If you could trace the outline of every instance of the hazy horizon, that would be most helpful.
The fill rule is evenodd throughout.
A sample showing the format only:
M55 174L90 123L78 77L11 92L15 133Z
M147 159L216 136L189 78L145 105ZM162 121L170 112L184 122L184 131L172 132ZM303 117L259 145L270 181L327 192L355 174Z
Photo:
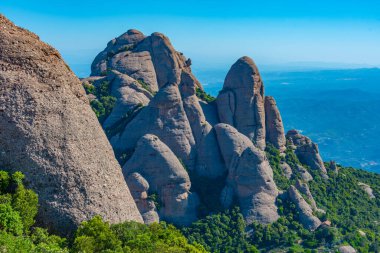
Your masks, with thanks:
M44 40L59 50L66 61L75 70L77 66L89 66L97 54L106 47L107 42L132 28L137 29L148 35L154 32L161 32L168 36L176 49L191 58L195 69L228 68L241 56L247 55L253 58L259 66L285 67L297 64L306 68L319 67L324 64L328 68L357 67L380 67L380 3L373 1L360 2L356 0L346 1L342 4L324 0L317 3L305 3L299 0L287 2L273 1L266 3L255 1L203 1L199 3L195 1L178 2L170 1L157 2L149 0L143 3L135 2L126 3L119 0L106 3L102 1L77 1L69 0L61 3L44 0L34 1L21 0L16 2L6 1L0 2L0 11L18 25L28 29L39 35Z

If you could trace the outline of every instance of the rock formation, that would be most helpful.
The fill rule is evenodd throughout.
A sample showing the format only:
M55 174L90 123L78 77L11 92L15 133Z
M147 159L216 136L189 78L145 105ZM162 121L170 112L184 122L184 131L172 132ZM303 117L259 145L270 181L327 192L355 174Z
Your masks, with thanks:
M193 169L195 160L194 155L195 140L185 111L183 107L181 96L177 86L168 84L160 89L159 91L146 107L144 107L141 111L125 128L120 135L120 137L111 138L111 143L116 150L129 150L134 149L139 139L146 134L153 134L159 137L161 141L165 143L174 153L180 159L191 169Z
M295 185L297 189L306 199L309 204L313 210L314 211L325 213L325 211L321 209L318 208L313 196L312 195L310 191L309 186L307 183L300 180L297 180Z
M290 199L296 206L299 212L299 216L301 224L307 229L312 230L312 231L316 229L321 225L321 221L315 216L314 217L312 208L305 200L299 192L294 186L290 186L288 190L288 194Z
M123 168L123 172L126 179L130 178L131 174L137 172L147 181L149 185L148 189L151 194L157 193L161 206L158 211L161 219L181 225L188 225L196 219L196 208L198 204L198 199L195 193L190 193L191 184L189 176L182 164L170 149L164 143L160 141L158 137L151 134L146 134L138 142L135 150L132 156L128 161Z
M352 246L348 245L343 245L345 246L340 246L339 248L339 252L342 253L355 253L357 252Z
M273 97L266 96L265 99L265 112L266 134L266 140L277 148L281 152L285 151L286 149L286 141L282 119L280 113L278 109L275 101Z
M128 185L132 195L141 214L145 224L150 224L155 222L159 222L159 218L156 207L154 201L149 199L148 196L149 185L147 181L138 173L132 173L127 177L126 181Z
M72 232L80 222L98 214L106 220L114 223L128 220L143 221L131 196L113 152L91 108L80 82L65 63L57 51L43 42L34 34L18 27L0 15L0 155L0 167L22 172L26 175L27 185L38 193L40 206L37 219L39 223L53 231L63 234Z
M292 177L293 173L293 172L290 166L285 162L281 162L280 165L281 168L284 173L285 177L288 179L290 179Z
M375 197L375 195L373 193L373 189L368 185L364 183L360 182L357 184L361 187L360 188L364 190L370 199L376 198Z
M220 122L228 124L235 127L240 132L247 136L254 144L262 150L265 150L265 120L264 97L264 87L258 69L252 59L246 56L241 58L234 64L232 66L227 75L222 89L217 98L218 111Z
M176 171L183 171L182 165L172 164L167 168L162 167L168 160L181 161L192 176L206 178L210 180L225 180L226 184L220 195L221 204L227 209L236 198L248 223L255 221L265 224L275 221L278 217L275 201L278 193L273 177L273 172L263 151L267 141L282 153L286 150L286 141L282 119L275 101L272 97L264 97L264 87L258 70L253 60L248 57L242 57L231 67L216 101L208 103L196 97L203 88L191 71L191 61L175 50L167 37L159 33L146 36L135 30L130 31L109 42L105 50L96 57L92 65L92 76L83 81L95 86L105 80L111 83L111 95L116 98L116 104L103 124L112 145L117 154L133 155L124 165L125 176L133 191L133 195L146 223L154 220L154 205L144 196L148 193L160 192L160 201L166 201L165 208L158 208L160 218L178 223L185 223L196 218L192 209L196 202L187 196L196 198L195 194L189 194L190 181L189 177L180 177L188 186L177 189L174 195L165 185L154 183L153 179L158 172L166 175ZM288 140L301 162L315 169L325 170L316 145L303 136L288 135ZM286 178L300 178L306 182L314 179L304 167L297 164L292 168L282 160L280 166ZM184 220L186 211L191 213L188 221ZM151 150L154 158L141 150ZM145 179L148 185L142 184ZM146 220L145 213L150 215Z
M301 165L300 164L296 164L295 167L295 171L297 171L298 172L300 176L303 181L308 182L312 180L313 180L313 179L312 175L308 172L308 170Z
M339 173L339 169L335 161L330 161L329 166L330 167L328 167L330 171L335 172L333 173L337 174Z
M222 154L228 169L228 176L225 189L223 190L221 198L223 205L227 207L231 205L233 196L237 198L243 214L248 224L255 221L266 224L276 221L278 219L277 208L275 204L275 200L278 194L277 188L273 180L273 172L265 156L264 152L255 147L251 141L244 135L240 133L233 127L227 124L219 123L221 124L214 125Z
M313 143L309 138L305 136L300 134L297 130L289 130L287 134L286 133L286 138L289 139L294 146L295 149L295 153L300 161L302 163L308 166L314 170L319 170L323 175L327 176L327 172L320 155L319 150L317 144Z

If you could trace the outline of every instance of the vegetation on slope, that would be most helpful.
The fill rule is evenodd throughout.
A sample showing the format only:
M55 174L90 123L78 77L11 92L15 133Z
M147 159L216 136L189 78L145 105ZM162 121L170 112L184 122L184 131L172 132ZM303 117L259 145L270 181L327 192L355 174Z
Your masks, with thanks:
M199 88L196 88L196 96L200 99L206 102L210 103L216 100L216 98L208 94L203 90Z
M350 244L360 252L379 252L380 232L380 175L350 168L339 167L339 174L329 171L329 179L322 179L318 172L308 169L315 179L308 184L319 208L326 210L326 214L317 214L322 221L331 221L331 225L323 225L315 231L309 231L300 224L297 209L293 203L280 195L277 202L280 219L274 223L267 226L254 223L247 226L238 208L222 211L218 203L210 201L204 211L212 214L204 217L204 213L200 212L202 218L188 227L184 227L179 230L173 226L165 223L153 224L149 226L132 222L110 225L97 216L87 222L83 222L72 238L63 238L49 234L46 230L33 225L38 206L37 195L23 185L23 174L19 172L12 174L0 170L0 252L7 252L260 252L305 252L334 251L341 245ZM282 155L269 144L266 152L274 172L275 181L284 192L300 176L295 172L290 180L286 179L279 165L283 160L293 167L299 162L292 152ZM372 198L360 187L359 182L370 185L376 198ZM200 188L198 194L208 194Z
M111 93L111 83L108 81L102 81L101 83L95 86L91 83L83 85L87 94L91 94L95 96L97 98L90 102L90 104L98 119L100 123L103 123L110 114L112 110L116 103L116 98L110 95Z
M37 196L33 191L26 189L22 182L24 175L18 171L11 175L5 171L0 171L0 252L34 253L59 253L80 252L85 253L110 252L134 252L139 253L168 252L199 253L206 252L204 248L199 244L195 243L189 243L179 230L173 226L165 223L153 224L149 226L133 222L129 222L113 225L103 221L100 216L96 216L87 222L83 222L76 232L74 238L62 238L58 236L49 234L45 229L35 226L34 223L38 208L38 200Z

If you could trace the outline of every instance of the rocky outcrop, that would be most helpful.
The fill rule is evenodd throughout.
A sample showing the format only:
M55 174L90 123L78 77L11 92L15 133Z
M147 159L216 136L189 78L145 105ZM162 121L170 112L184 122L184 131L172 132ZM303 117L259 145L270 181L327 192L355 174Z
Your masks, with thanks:
M247 136L253 143L263 151L265 148L265 120L264 97L264 86L260 75L258 69L252 59L246 56L239 59L231 68L226 76L223 88L219 93L217 100L218 111L220 122L228 124L235 127L240 132Z
M323 162L321 158L317 144L313 143L309 138L305 136L300 134L297 130L289 130L287 134L286 133L286 138L294 145L295 153L300 161L302 163L308 166L314 170L319 170L327 178L327 172Z
M110 83L110 96L116 98L116 103L110 115L108 116L103 124L103 128L107 129L115 127L126 115L134 110L139 107L147 105L153 97L152 91L145 88L139 82L127 75L114 70L108 72L108 75L105 77L97 77L95 80L93 76L82 80L84 85L92 85L96 87L106 82Z
M120 135L111 139L111 143L115 149L123 151L128 150L133 150L141 137L146 134L153 134L159 137L161 141L165 143L173 151L175 155L183 161L190 170L194 168L195 156L194 152L195 142L191 128L185 111L182 102L181 96L177 86L175 85L167 85L159 90L159 91L146 107L143 108L140 112L125 128Z
M136 80L142 80L153 92L167 84L177 84L181 83L181 75L186 72L196 84L198 88L203 88L197 80L191 73L190 62L183 54L176 51L175 50L166 36L160 33L154 33L147 37L137 30L130 30L117 38L110 41L105 49L97 56L92 64L92 76L106 75L109 69L118 71L128 75Z
M221 200L222 204L227 207L231 205L235 195L238 200L239 205L248 224L255 221L264 224L272 223L278 219L277 208L275 204L275 200L278 194L277 188L273 180L273 172L266 157L264 152L255 147L251 141L244 135L240 133L234 128L227 124L220 123L214 126L215 128L221 152L228 169L228 176L225 189L222 191Z
M131 174L137 172L149 183L149 192L152 194L157 193L161 206L158 211L161 219L180 225L188 225L196 219L196 208L198 204L198 199L196 194L190 192L191 184L188 174L182 164L170 149L156 136L149 134L142 137L138 142L135 151L132 156L124 166L122 170L127 181Z
M218 146L215 133L213 130L211 125L207 122L197 96L196 95L196 89L197 87L191 76L186 73L183 73L182 80L180 87L180 91L182 96L183 106L187 116L194 138L196 145L196 171L198 175L210 178L216 178L222 176L226 170Z
M328 167L330 171L335 172L333 173L337 174L339 173L339 169L335 161L330 161L329 166L330 167Z
M280 164L280 168L281 168L286 178L289 179L292 177L293 173L293 172L290 166L285 162L281 162Z
M355 253L357 252L352 246L348 245L343 245L345 246L340 246L339 248L339 252L342 253Z
M150 224L155 222L159 222L159 218L156 207L154 201L149 199L148 196L149 185L147 181L138 173L132 173L127 177L126 181L128 185L132 195L141 214L145 224Z
M308 170L301 165L300 164L296 164L295 167L295 171L298 172L298 173L303 181L308 182L313 180L313 179L312 175L308 172Z
M290 199L296 206L299 212L299 218L301 223L305 228L310 230L312 231L316 229L321 225L321 221L315 216L313 215L313 211L312 207L308 204L299 192L294 186L290 186L288 190L288 195Z
M358 184L361 189L366 192L366 193L370 199L374 199L375 197L375 195L373 193L373 189L367 184L360 182Z
M282 120L281 115L278 109L275 101L273 97L267 96L266 95L264 104L265 106L265 111L266 141L270 143L276 147L281 152L285 151L286 149L286 140L285 136L283 123Z
M57 51L39 40L37 36L16 26L4 17L0 15L0 141L0 167L15 171L21 171L26 175L27 185L38 193L39 201L38 223L58 233L63 234L72 232L80 222L89 219L97 214L101 215L104 219L113 223L131 220L143 222L121 173L113 152L90 106L80 82L65 63Z
M321 209L318 208L313 196L310 191L309 186L307 183L300 180L297 180L295 185L297 189L306 199L309 204L313 210L318 212L325 213L325 211Z

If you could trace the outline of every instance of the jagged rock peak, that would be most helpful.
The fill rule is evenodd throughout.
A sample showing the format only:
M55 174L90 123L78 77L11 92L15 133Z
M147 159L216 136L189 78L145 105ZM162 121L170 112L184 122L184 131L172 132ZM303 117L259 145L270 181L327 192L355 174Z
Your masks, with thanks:
M176 51L167 37L160 33L153 33L149 36L145 37L142 33L136 30L130 30L109 42L104 50L97 55L91 66L91 75L106 75L109 70L115 69L136 79L142 81L148 85L155 85L161 87L167 84L175 84L180 85L181 81L181 74L185 72L189 73L197 87L203 89L198 80L191 74L190 61L181 53Z
M40 207L37 222L55 232L65 234L72 232L80 222L87 220L98 214L108 221L113 223L131 220L142 222L141 216L122 176L120 167L115 158L112 149L89 104L79 80L69 68L55 49L40 41L36 35L15 25L0 14L0 163L0 167L22 172L26 175L27 185L38 193Z
M311 139L301 134L296 130L292 129L287 132L286 137L292 145L295 150L295 153L300 161L302 163L308 166L312 169L316 170L320 170L323 176L327 179L327 172L319 152L318 145L312 142Z
M217 98L218 111L220 122L229 124L235 127L240 132L247 136L258 147L263 150L265 149L265 120L264 97L264 88L262 80L256 65L251 58L245 56L241 58L234 64L232 66L225 79L224 85Z
M157 136L150 134L145 134L138 142L135 151L132 156L123 167L123 172L126 180L130 180L130 174L137 172L145 179L149 185L149 189L150 193L157 193L162 206L158 211L161 219L181 225L188 225L196 219L196 210L198 203L198 198L196 194L190 192L191 184L189 176L187 172L179 160L171 150Z
M266 96L265 99L265 111L266 133L266 140L273 145L282 152L286 150L286 141L283 123L282 120L281 115L277 107L277 106L276 102L274 98L270 96Z

